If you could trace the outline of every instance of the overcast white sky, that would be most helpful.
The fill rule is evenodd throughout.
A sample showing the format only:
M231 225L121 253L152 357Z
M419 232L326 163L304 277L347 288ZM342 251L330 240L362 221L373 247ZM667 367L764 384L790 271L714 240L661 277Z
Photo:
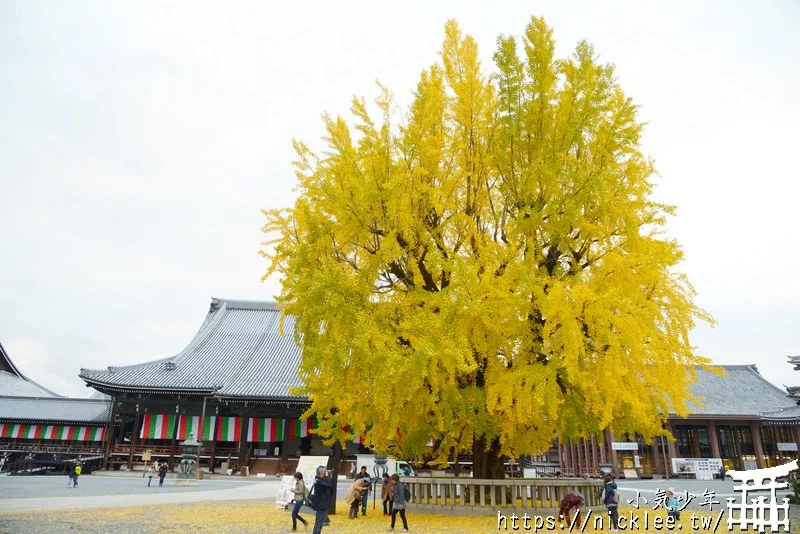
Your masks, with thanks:
M277 282L259 283L266 264L257 254L262 240L260 208L289 206L293 199L292 136L314 142L322 134L321 112L346 113L352 94L376 96L375 78L389 85L405 104L421 70L435 60L446 19L453 17L479 41L487 69L498 34L521 34L531 15L543 15L555 29L559 56L568 54L580 38L592 41L603 60L615 62L622 86L641 106L641 116L649 122L644 145L661 171L657 198L680 206L669 228L686 249L685 268L699 293L698 301L720 321L716 329L698 328L693 341L718 364L754 364L776 385L800 383L784 358L800 352L800 251L798 247L798 142L800 138L800 5L794 2L661 2L657 8L641 2L435 2L292 3L260 2L58 2L0 0L0 339L23 374L64 395L85 396L91 393L77 377L79 369L136 363L175 354L189 342L207 312L211 297L270 299L278 292Z

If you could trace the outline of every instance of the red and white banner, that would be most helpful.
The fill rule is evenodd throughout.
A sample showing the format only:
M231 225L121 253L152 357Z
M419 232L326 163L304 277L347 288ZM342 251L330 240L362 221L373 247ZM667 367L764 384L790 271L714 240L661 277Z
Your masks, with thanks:
M178 428L176 438L178 440L183 440L188 439L189 434L193 434L195 439L199 441L213 441L214 435L216 416L206 416L204 421L203 430L203 436L199 435L200 416L191 416L181 415L178 422Z
M173 438L177 415L157 414L152 414L146 413L143 418L140 434L140 439L157 439L170 440Z
M240 442L242 417L219 417L216 435L216 441Z
M41 439L71 441L103 441L105 437L105 427L81 427L66 425L50 425L16 424L0 423L0 438L25 439Z

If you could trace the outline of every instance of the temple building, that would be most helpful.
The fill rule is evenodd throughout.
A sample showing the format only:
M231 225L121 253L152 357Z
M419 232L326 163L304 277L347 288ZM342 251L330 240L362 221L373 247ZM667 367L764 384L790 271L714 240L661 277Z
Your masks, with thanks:
M173 356L141 364L97 370L81 369L80 376L88 385L112 398L115 425L109 426L106 443L105 462L110 467L132 467L148 457L175 463L178 443L192 434L203 443L200 453L200 467L214 472L218 469L272 474L292 472L301 454L332 455L331 447L324 446L313 434L314 422L300 417L310 404L306 398L292 393L293 388L301 385L297 371L301 352L293 340L293 317L284 317L283 336L280 327L281 315L274 302L262 302L213 299L208 313L196 335L181 352ZM355 442L342 453L368 452Z
M54 468L67 462L84 461L88 470L94 465L99 465L106 437L105 433L110 419L111 401L98 394L94 399L67 398L56 394L26 377L17 369L4 347L0 343L0 463L3 471Z
M649 445L643 436L617 436L607 431L602 444L593 439L567 443L559 447L560 465L564 474L578 476L597 472L604 464L620 477L631 470L638 476L680 474L672 464L673 459L685 464L687 459L720 459L724 470L740 470L776 466L798 458L798 444L800 440L800 407L788 393L767 381L758 371L755 365L722 365L726 377L698 368L698 379L691 387L691 392L702 400L702 405L690 407L690 413L685 419L671 414L665 427L675 438L675 442L656 437Z
M346 462L370 451L357 436L343 448L326 446L314 435L315 421L301 417L311 403L294 389L302 385L297 373L301 354L293 336L293 317L280 314L274 302L212 299L210 308L196 335L179 354L147 362L95 370L82 368L79 375L95 392L90 399L64 399L22 376L4 351L0 360L0 448L4 451L68 449L79 455L93 454L109 469L140 469L147 460L166 461L174 469L181 455L180 442L192 436L201 441L200 466L203 471L244 473L292 473L300 455L331 455L331 466L348 473ZM686 419L671 415L665 427L676 437L675 441L605 433L602 443L595 439L554 443L553 449L526 462L542 466L541 474L559 472L568 476L597 476L606 469L620 476L672 476L694 468L744 469L773 466L798 458L800 438L800 407L796 398L764 379L754 365L721 366L725 376L700 369L691 390L703 403L692 407Z

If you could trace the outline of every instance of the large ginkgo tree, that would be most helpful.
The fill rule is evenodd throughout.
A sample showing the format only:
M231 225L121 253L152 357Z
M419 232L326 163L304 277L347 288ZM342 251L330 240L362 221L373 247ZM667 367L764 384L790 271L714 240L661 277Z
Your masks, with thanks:
M500 36L491 70L481 66L475 39L463 35L455 21L447 22L440 62L422 71L409 109L398 112L388 89L381 88L374 117L363 99L352 100L353 121L323 115L328 150L319 156L296 140L298 199L290 209L265 211L267 274L281 277L283 310L295 318L295 335L302 346L302 390L313 402L307 414L320 420L317 432L330 443L359 437L379 451L401 457L441 460L464 451L474 454L474 477L503 477L503 458L546 451L554 440L600 435L604 429L654 436L661 433L665 413L686 414L695 366L709 363L690 344L689 334L697 321L712 321L694 302L694 291L678 268L683 255L678 244L664 235L665 219L674 209L652 200L654 164L639 148L643 125L637 118L637 108L619 85L612 65L600 63L591 45L581 41L569 58L556 59L553 32L541 18L532 18L521 38Z

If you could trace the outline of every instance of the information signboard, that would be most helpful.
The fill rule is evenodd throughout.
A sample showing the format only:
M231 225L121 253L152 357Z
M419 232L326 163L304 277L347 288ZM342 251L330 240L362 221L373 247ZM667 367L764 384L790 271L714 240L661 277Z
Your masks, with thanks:
M316 468L319 466L327 466L329 456L300 456L296 470L303 475L303 480L306 486L307 492L310 491L316 475ZM276 498L276 504L278 508L282 508L294 498L291 489L294 479L293 475L281 477L281 485Z

